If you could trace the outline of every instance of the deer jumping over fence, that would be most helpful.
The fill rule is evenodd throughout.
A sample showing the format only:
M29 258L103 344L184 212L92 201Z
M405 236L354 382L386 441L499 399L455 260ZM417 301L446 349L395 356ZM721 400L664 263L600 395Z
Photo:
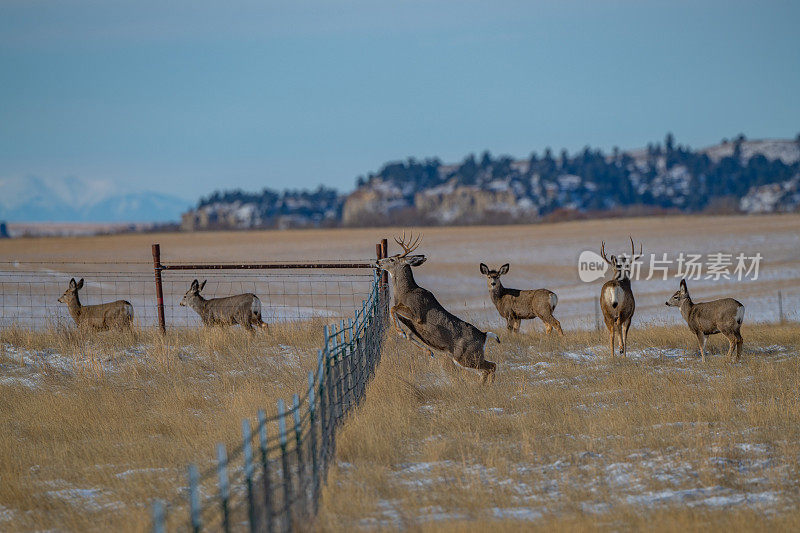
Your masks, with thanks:
M437 300L431 292L419 286L414 279L412 268L423 264L427 258L423 255L408 255L420 245L421 236L412 241L413 233L406 244L404 233L402 240L395 238L395 242L403 248L403 253L377 260L376 266L390 274L392 284L394 303L390 311L395 330L402 336L432 356L434 349L448 354L454 362L462 367L479 371L482 375L482 382L493 381L496 368L496 364L485 359L485 350L490 338L500 341L494 332L483 332L471 324L462 320L446 310ZM409 329L409 333L405 333L400 327L398 320Z
M547 289L524 290L512 289L504 287L499 279L509 271L510 265L505 263L499 270L490 269L486 264L480 263L480 272L487 277L487 283L491 298L499 313L507 322L507 330L515 332L519 332L522 319L531 319L540 318L545 325L546 333L550 333L554 328L560 335L564 335L560 322L553 316L553 312L558 302L558 298L555 293Z
M612 355L614 354L615 335L619 333L619 351L620 355L626 356L628 332L635 309L635 301L631 286L630 274L633 263L642 256L642 247L640 242L640 253L635 256L634 242L630 236L631 252L629 257L619 258L612 254L610 259L606 256L604 240L601 245L601 256L612 268L613 278L604 284L601 289L600 302L605 324L610 334L610 344Z
M206 299L200 294L208 280L204 280L201 285L196 278L181 300L180 305L187 306L195 311L200 317L204 326L227 325L239 325L252 332L255 326L262 328L268 328L267 324L263 322L261 313L262 307L260 300L255 294L247 293L227 297Z
M82 305L79 298L78 291L84 287L84 278L77 282L72 278L66 291L58 298L58 302L65 303L71 316L78 327L100 330L130 328L133 322L134 312L133 306L128 301L122 300L94 305Z
M740 302L732 298L726 298L695 304L690 297L685 278L680 283L679 290L675 292L671 298L665 302L667 306L679 307L682 315L692 332L696 335L701 355L701 360L705 362L705 347L707 336L721 333L729 340L729 349L727 355L729 359L733 358L734 346L736 350L735 360L740 361L743 340L740 331L744 316L745 308Z

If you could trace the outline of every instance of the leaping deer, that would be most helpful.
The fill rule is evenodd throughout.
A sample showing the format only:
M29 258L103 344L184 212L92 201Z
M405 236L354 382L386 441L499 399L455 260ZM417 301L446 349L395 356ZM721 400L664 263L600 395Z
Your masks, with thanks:
M626 356L628 330L635 310L635 301L631 286L630 274L633 263L642 256L642 247L640 242L640 253L636 255L632 237L630 237L631 251L630 257L621 259L612 254L610 259L606 256L604 240L601 245L601 257L613 268L613 278L602 286L600 298L601 308L606 326L610 334L610 344L612 355L614 354L615 335L619 332L619 351L620 355Z
M482 375L482 382L493 381L496 369L496 364L485 359L485 350L490 338L500 341L497 335L492 332L482 332L478 328L447 311L437 300L431 292L421 287L415 282L411 268L423 264L427 258L423 255L408 255L420 245L421 235L414 240L412 233L407 244L404 233L402 239L395 238L395 242L403 248L403 253L377 260L376 266L389 274L392 281L394 304L390 311L395 330L431 356L434 349L448 354L456 364L468 369L479 370ZM398 321L408 328L409 333L405 333L401 328Z
M531 319L540 318L545 325L546 333L550 333L554 328L560 335L564 335L559 321L553 316L553 312L558 302L558 298L555 293L547 289L524 290L512 289L504 287L499 278L509 271L510 265L506 264L502 265L499 270L490 269L486 264L480 262L480 272L487 277L487 283L491 298L501 316L507 320L507 330L517 332L519 331L522 319Z
M729 340L728 359L733 358L734 346L736 350L736 362L740 359L743 340L740 331L744 316L744 305L732 298L719 299L708 302L694 303L689 294L685 279L680 282L679 290L675 292L671 298L665 302L667 306L679 307L682 315L691 330L697 337L701 355L701 360L705 362L705 347L707 336L714 334L721 333Z
M82 305L79 298L78 291L84 287L84 281L83 277L77 283L73 277L69 283L68 287L58 301L67 305L70 314L77 326L81 328L89 328L98 330L130 328L132 324L134 313L133 306L127 300L121 300L93 305Z

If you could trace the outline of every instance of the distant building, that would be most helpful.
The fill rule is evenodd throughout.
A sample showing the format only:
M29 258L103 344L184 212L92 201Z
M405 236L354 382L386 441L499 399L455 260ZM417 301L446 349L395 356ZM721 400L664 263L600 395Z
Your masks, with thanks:
M0 238L8 238L10 237L8 233L7 226L6 222L0 222Z

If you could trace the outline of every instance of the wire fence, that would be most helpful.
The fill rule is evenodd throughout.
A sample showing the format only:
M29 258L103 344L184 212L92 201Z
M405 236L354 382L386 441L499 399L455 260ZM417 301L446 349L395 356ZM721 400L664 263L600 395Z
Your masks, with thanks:
M323 348L318 351L318 368L308 374L308 388L293 396L290 405L279 399L274 414L267 417L265 410L258 410L255 425L246 419L242 421L242 442L234 450L227 450L223 444L217 445L215 466L201 472L193 464L188 467L188 492L180 498L169 502L158 500L153 507L154 532L176 529L237 531L242 530L276 532L291 531L302 527L303 521L317 513L320 492L336 447L336 430L348 414L361 400L380 360L384 333L388 320L389 295L387 286L376 271L372 276L368 295L350 318L325 327Z
M364 269L332 269L322 270L282 269L278 270L221 270L217 269L168 271L162 277L164 316L167 327L198 327L201 323L198 313L189 307L180 305L181 300L195 278L207 282L202 292L204 298L217 298L246 293L254 293L261 302L263 320L267 323L304 320L316 318L331 319L347 316L369 294L373 275ZM158 326L158 302L151 263L76 263L71 262L25 263L0 263L0 327L18 326L37 329L73 323L68 305L57 300L68 287L70 279L84 279L84 286L79 292L80 303L84 306L123 300L130 302L134 310L134 323L140 327Z

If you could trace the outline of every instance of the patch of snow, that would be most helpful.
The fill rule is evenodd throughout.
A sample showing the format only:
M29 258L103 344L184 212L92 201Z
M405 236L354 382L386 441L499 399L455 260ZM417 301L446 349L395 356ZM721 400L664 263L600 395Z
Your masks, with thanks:
M496 508L492 508L492 512L495 518L502 519L511 519L523 521L539 521L543 516L541 512L533 509L523 507L505 508Z

